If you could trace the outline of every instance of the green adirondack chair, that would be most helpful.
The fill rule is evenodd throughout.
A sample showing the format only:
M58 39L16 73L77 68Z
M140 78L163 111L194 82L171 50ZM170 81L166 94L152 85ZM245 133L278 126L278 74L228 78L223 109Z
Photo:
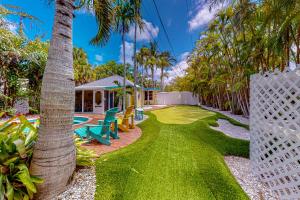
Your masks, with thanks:
M118 108L114 108L107 111L104 120L99 120L99 125L91 124L86 124L82 127L77 129L73 132L81 138L86 138L89 142L93 139L95 139L99 142L106 145L111 145L110 138L111 137L118 139L119 137L117 133L117 129L116 128L113 132L111 129L111 124L116 122L115 117L115 116L118 111Z

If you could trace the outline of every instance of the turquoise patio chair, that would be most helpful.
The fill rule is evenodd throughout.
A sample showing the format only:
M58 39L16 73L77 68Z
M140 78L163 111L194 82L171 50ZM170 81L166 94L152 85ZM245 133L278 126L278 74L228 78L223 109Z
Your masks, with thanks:
M115 114L113 117L109 117L107 120L106 118L103 120L98 120L98 124L100 125L104 125L105 124L105 120L110 121L110 125L111 124L113 125L113 129L115 130L111 131L110 129L110 136L115 139L119 139L118 132L118 124L117 119ZM118 113L118 108L116 107L111 109L108 111Z
M115 123L115 116L118 111L118 108L114 108L107 111L104 120L99 120L99 125L91 124L86 124L82 127L77 129L73 132L81 138L86 138L89 142L93 139L95 139L99 142L106 145L110 145L110 138L111 136L116 139L118 139L119 138L117 132L116 133L117 128L115 128L114 133L110 128L112 123Z

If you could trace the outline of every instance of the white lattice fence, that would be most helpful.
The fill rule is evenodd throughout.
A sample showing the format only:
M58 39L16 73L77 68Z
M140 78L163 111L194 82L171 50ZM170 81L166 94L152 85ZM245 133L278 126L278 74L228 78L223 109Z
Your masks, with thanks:
M260 180L268 185L275 195L283 199L300 199L300 69L292 71L287 70L283 72L276 71L271 73L259 74L251 76L250 93L250 102L251 106L250 113L250 128L251 134L250 155L254 173L258 176Z

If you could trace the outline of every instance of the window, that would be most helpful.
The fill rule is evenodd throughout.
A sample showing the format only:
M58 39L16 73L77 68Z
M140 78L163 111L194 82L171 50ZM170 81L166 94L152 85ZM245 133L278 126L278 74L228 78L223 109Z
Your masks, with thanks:
M100 105L102 102L102 93L99 91L98 90L95 94L95 101L96 105Z
M145 91L144 95L145 93L144 100L148 100L152 101L153 99L153 91Z
M153 91L149 91L149 100L153 100Z

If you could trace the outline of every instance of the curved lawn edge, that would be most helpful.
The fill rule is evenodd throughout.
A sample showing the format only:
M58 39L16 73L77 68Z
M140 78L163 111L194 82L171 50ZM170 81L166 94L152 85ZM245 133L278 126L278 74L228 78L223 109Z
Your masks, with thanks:
M223 199L249 199L231 173L224 160L224 155L233 155L247 157L249 156L249 143L244 141L227 137L213 130L209 126L209 122L213 122L216 116L201 119L191 124L185 125L168 125L158 122L155 115L149 112L145 113L150 116L147 120L138 125L142 130L142 136L136 141L128 146L117 151L103 155L96 161L97 190L96 190L95 199L147 199L145 196L154 195L152 199L166 199L176 196L177 199L183 199L183 197L189 197L187 192L194 195L195 199L210 199L214 198ZM169 182L170 174L176 174L178 177ZM160 178L165 181L164 186L160 185ZM164 191L166 188L170 188L169 192ZM178 138L182 140L172 140L172 138ZM161 187L165 189L163 190L155 190ZM171 132L166 134L166 130ZM181 190L181 194L176 193ZM163 137L167 137L165 141ZM185 185L181 185L184 181Z
M208 109L201 106L199 106L200 108L204 110L208 110L208 111L216 113L218 117L218 119L224 119L230 122L231 124L245 128L248 130L250 130L249 125L242 123L232 118L221 113L220 112ZM215 126L219 126L215 123L214 125L213 123L210 125Z

